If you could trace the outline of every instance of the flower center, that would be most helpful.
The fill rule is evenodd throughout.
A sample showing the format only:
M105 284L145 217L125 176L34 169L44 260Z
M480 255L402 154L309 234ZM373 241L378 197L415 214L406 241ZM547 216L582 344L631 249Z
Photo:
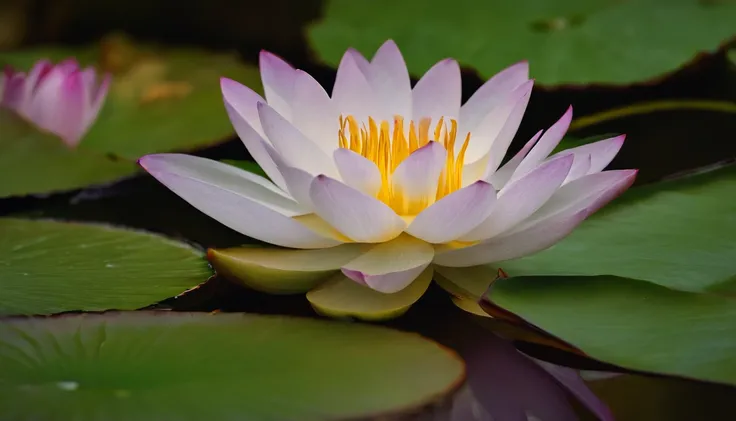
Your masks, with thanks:
M368 125L359 125L354 116L340 117L339 146L353 151L372 161L381 172L382 184L376 197L400 215L415 215L436 201L460 188L462 184L463 162L470 138L469 132L456 156L455 152L457 129L457 121L453 119L449 120L449 128L442 117L431 131L431 119L427 118L420 120L417 125L411 120L407 131L402 117L395 116L392 128L387 120L378 122L372 118L368 118ZM392 175L397 168L410 154L428 144L432 140L443 145L447 152L444 167L436 182L436 191L419 196L411 195L392 183Z

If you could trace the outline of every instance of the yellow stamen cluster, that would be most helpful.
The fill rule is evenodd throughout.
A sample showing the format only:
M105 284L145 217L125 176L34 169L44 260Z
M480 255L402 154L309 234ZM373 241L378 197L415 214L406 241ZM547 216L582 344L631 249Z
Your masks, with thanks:
M443 118L439 120L431 134L431 120L427 118L420 120L417 126L412 120L406 132L403 117L398 116L394 118L393 129L387 121L378 122L371 118L368 119L368 125L360 125L353 116L340 117L339 146L353 151L374 162L380 171L382 178L382 185L376 197L401 215L415 215L437 200L461 188L464 157L471 135L467 135L459 152L455 156L455 147L457 132L457 120L451 119L449 129ZM445 166L438 180L436 192L419 198L414 197L410 198L392 183L392 175L396 169L410 154L428 144L432 140L443 145L447 151Z

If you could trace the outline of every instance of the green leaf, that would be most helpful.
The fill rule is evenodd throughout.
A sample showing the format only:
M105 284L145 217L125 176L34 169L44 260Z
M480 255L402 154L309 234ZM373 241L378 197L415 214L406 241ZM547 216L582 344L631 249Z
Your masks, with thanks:
M314 51L330 65L337 65L346 48L353 47L370 57L386 39L392 38L397 42L413 75L419 76L437 61L447 57L457 58L462 65L477 69L482 77L487 78L509 65L522 60L529 60L533 77L546 85L600 83L627 84L657 77L681 67L702 51L715 51L726 39L733 37L736 18L736 4L728 1L662 0L623 1L611 0L522 0L511 2L480 2L473 0L456 0L450 3L442 0L329 0L322 20L309 29L308 38Z
M631 189L618 199L587 220L568 237L551 248L531 256L497 264L511 276L536 275L612 275L649 281L671 288L696 292L705 290L736 293L736 248L733 243L736 236L736 165L731 165L710 172Z
M284 317L235 314L129 312L116 314L63 316L54 318L11 319L0 324L0 418L11 420L41 419L47 421L82 419L89 421L149 421L167 419L186 421L217 420L228 421L317 420L393 416L430 409L457 389L464 379L464 364L455 353L417 335L373 326Z
M14 196L71 190L91 185L107 183L135 173L137 169L133 163L116 161L94 151L83 149L71 150L62 143L60 139L48 134L42 133L7 110L0 109L0 168L2 168L3 180L0 184L0 198Z
M179 294L201 283L211 275L202 253L184 244L151 234L99 225L9 218L0 218L0 314L44 314L76 310L137 309Z
M674 375L715 382L736 384L736 300L713 295L672 290L647 282L610 276L588 277L561 277L518 277L498 280L485 297L493 303L519 316L529 323L548 332L578 348L590 357L630 369Z
M219 85L220 77L228 77L250 86L257 91L261 90L259 74L256 67L240 63L234 54L225 54L190 48L164 48L152 45L134 44L122 37L109 37L99 45L70 48L47 47L0 53L0 64L9 64L20 69L29 69L38 59L45 58L57 61L74 55L83 65L93 65L99 69L111 71L114 79L100 116L80 144L85 148L135 159L145 154L198 148L218 143L234 135L234 131L225 111Z

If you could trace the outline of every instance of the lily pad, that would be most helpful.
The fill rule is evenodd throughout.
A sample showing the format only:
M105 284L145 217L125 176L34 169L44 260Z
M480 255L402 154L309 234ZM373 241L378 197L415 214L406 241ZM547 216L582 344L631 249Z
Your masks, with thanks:
M39 131L7 110L0 109L0 168L2 168L3 180L0 184L0 198L14 196L72 190L90 185L104 184L135 173L137 169L132 162L116 161L97 152L84 149L71 150L57 138Z
M590 357L629 369L673 375L720 383L736 384L736 300L709 294L676 291L644 281L610 276L586 277L551 276L547 277L518 277L497 280L485 298L522 318L528 323L549 333L578 348Z
M386 39L392 38L398 43L413 75L419 76L436 62L446 57L454 57L463 65L474 68L485 78L518 61L529 60L533 75L540 83L549 85L602 83L611 84L626 84L655 78L681 67L701 52L717 50L722 43L735 35L736 3L728 1L662 0L621 1L613 0L522 0L511 2L480 2L473 0L456 0L450 4L442 0L411 0L398 2L390 0L329 0L322 20L309 29L308 38L314 51L330 65L336 65L346 48L353 47L370 57Z
M77 58L82 65L94 65L97 69L112 72L113 80L107 99L98 119L80 144L85 148L135 159L145 154L198 148L224 141L235 134L224 109L219 84L220 77L228 77L245 84L256 90L261 90L259 73L256 67L241 63L235 54L216 53L192 48L174 48L134 43L121 36L113 36L104 39L101 44L76 48L45 47L0 53L0 64L9 64L20 69L29 69L37 59L46 58L56 61L72 56Z
M8 218L0 218L0 314L44 314L78 310L137 309L179 294L205 281L212 274L201 252L187 245L152 234L100 225Z
M684 178L634 188L587 220L568 237L551 248L531 256L497 264L512 277L531 275L611 275L649 281L670 288L693 292L706 291L736 294L736 248L733 243L736 235L736 164Z
M29 419L57 420L82 419L90 421L142 421L166 419L236 421L298 420L302 421L391 416L424 409L441 401L456 390L464 380L464 364L455 353L417 335L373 326L284 317L241 314L217 314L131 312L127 313L5 320L0 326L0 418L16 420Z

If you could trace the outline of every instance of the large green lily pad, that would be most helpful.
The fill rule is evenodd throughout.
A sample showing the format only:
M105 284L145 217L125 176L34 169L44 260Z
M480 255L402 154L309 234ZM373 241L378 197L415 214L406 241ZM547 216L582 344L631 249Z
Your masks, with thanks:
M111 36L103 40L101 44L76 48L45 47L0 53L0 65L9 64L20 69L29 69L38 59L45 58L55 61L74 56L84 65L94 65L97 69L112 72L113 80L107 99L98 119L80 143L84 148L134 159L150 153L192 149L218 143L235 134L224 108L219 85L220 77L230 77L260 91L261 87L257 67L240 63L235 54L217 53L191 48L165 48L152 45L138 45L120 36Z
M736 300L715 295L671 290L648 282L611 276L583 277L520 277L497 280L486 296L488 300L574 346L590 357L626 368L679 376L721 383L736 384Z
M353 47L370 56L386 39L393 38L401 48L412 74L418 77L433 64L446 57L454 57L464 65L478 70L485 79L507 66L522 60L529 60L533 75L540 83L549 85L598 83L625 84L654 78L683 66L700 52L716 50L725 40L735 36L736 3L728 1L662 0L621 1L617 0L522 0L510 2L494 1L457 0L450 3L442 0L328 0L323 19L309 30L309 40L316 53L329 64L336 65L346 48Z
M0 197L19 196L35 193L72 190L90 185L104 184L135 173L137 169L132 162L116 161L97 152L84 149L72 150L65 146L58 138L39 131L7 110L0 109L0 168L2 168L3 180L0 184Z
M531 256L497 264L512 276L535 275L612 275L649 281L671 288L688 291L708 291L732 294L736 292L736 249L734 242L736 235L736 164L713 171L675 180L634 188L587 220L568 237L551 248Z
M212 274L201 252L187 245L152 234L100 225L8 218L0 218L0 314L43 314L77 310L137 309L179 294L205 281Z
M79 419L90 421L208 420L219 421L327 420L398 414L416 411L436 403L455 391L464 379L464 364L455 353L417 335L366 325L258 315L130 312L68 316L40 319L12 319L0 323L0 419L60 421Z

